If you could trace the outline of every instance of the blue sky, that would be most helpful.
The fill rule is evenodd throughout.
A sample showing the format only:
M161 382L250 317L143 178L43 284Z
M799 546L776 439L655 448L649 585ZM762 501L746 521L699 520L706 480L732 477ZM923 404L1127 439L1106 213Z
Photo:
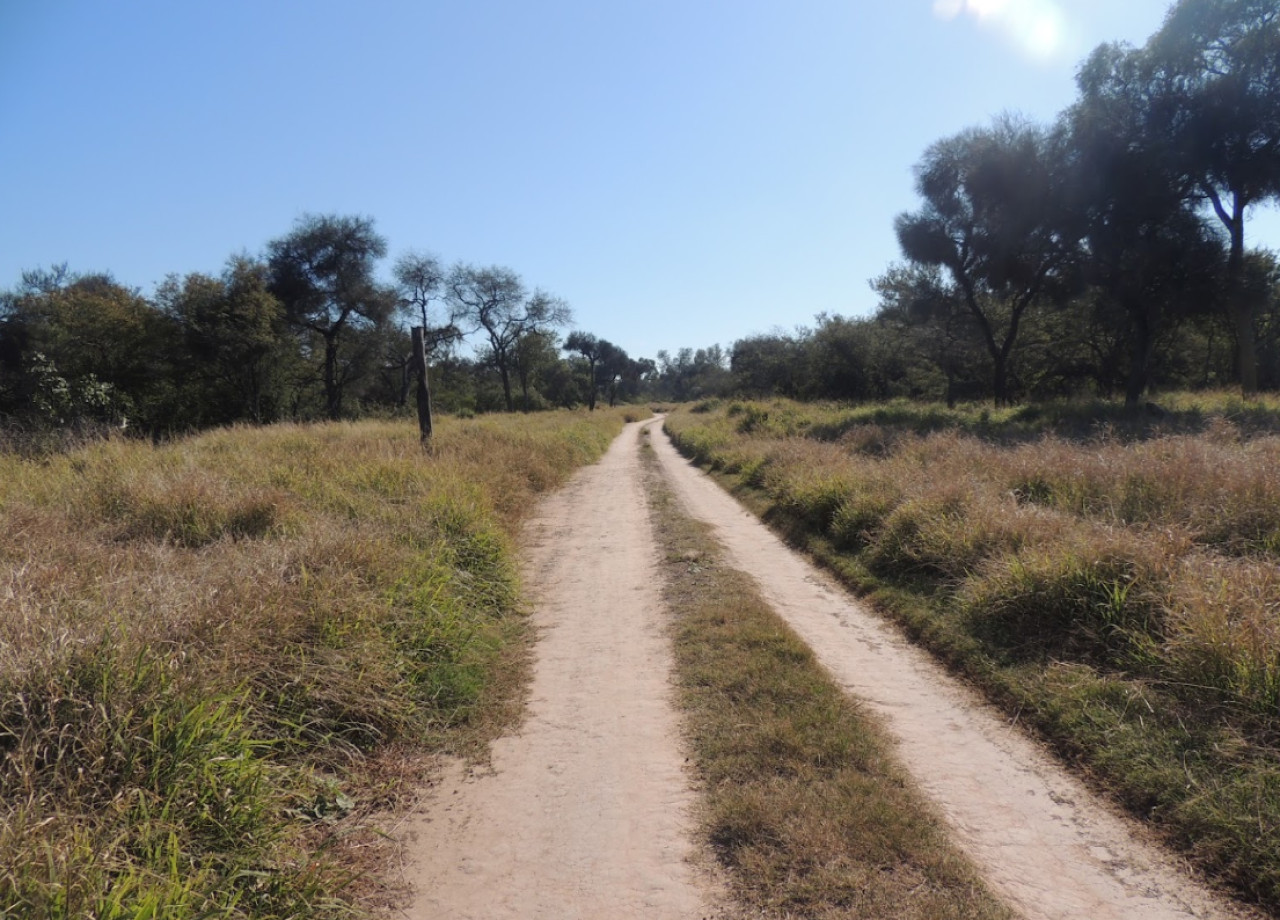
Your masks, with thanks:
M911 169L929 143L1008 110L1047 122L1074 99L1074 68L1095 44L1113 39L1140 44L1163 20L1165 0L669 0L369 0L365 2L0 0L0 288L17 282L21 270L66 261L76 271L106 270L147 292L169 272L217 272L233 252L257 252L306 212L371 215L395 254L412 249L482 265L503 264L572 305L578 325L641 356L809 323L818 312L864 316L876 307L868 282L898 257L892 219L916 205ZM1250 225L1251 244L1280 248L1280 215L1264 209Z

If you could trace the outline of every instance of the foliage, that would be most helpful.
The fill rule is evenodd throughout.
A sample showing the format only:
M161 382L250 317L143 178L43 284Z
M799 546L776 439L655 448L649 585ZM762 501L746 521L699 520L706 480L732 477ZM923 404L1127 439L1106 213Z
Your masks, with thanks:
M1172 7L1161 30L1153 36L1144 50L1166 87L1163 97L1170 149L1177 152L1179 167L1196 185L1229 236L1227 304L1238 340L1238 363L1244 392L1256 392L1258 384L1253 304L1244 289L1245 216L1251 205L1280 196L1280 12L1269 0L1180 0Z
M185 384L192 391L184 401L193 428L245 419L258 423L274 421L284 416L281 396L296 358L292 351L282 303L270 292L268 268L264 264L243 257L231 259L220 279L192 273L181 279L171 275L156 291L156 303L178 326L192 370Z
M372 219L331 215L307 215L298 219L294 231L267 244L271 292L283 305L286 318L301 337L316 337L322 358L318 372L324 388L326 416L334 421L342 417L344 396L350 385L367 375L372 352L355 332L383 323L395 306L395 295L378 284L373 276L376 262L386 254L387 242L374 231Z
M529 346L525 346L522 363L521 345L529 336L546 334L570 322L571 312L566 303L540 290L528 292L519 276L512 270L497 266L481 268L459 263L452 269L447 280L448 296L457 317L482 334L484 343L483 359L499 373L506 411L515 411L511 376L522 373L527 410Z
M728 365L729 356L718 344L705 348L680 348L674 356L663 350L657 352L652 384L649 388L653 398L666 400L687 401L725 394L730 388Z
M992 392L997 404L1009 401L1008 363L1025 314L1070 283L1074 241L1060 231L1061 195L1060 158L1053 137L1041 129L1004 116L988 129L971 129L931 145L916 168L917 188L925 203L919 212L901 215L894 224L903 253L914 262L947 270L957 299L972 316L993 364Z
M461 264L446 272L435 256L409 250L391 265L392 285L377 277L388 246L370 218L338 215L303 215L290 232L268 243L262 256L233 255L220 275L169 275L149 298L118 284L108 275L78 275L63 265L29 271L12 290L0 292L0 419L12 445L58 444L57 431L82 433L97 425L157 436L226 424L409 413L408 396L413 380L409 326L423 326L436 405L447 412L471 413L514 408L513 387L518 384L523 409L571 407L602 391L610 402L639 399L642 379L653 371L652 362L631 360L621 348L608 346L610 376L593 389L580 384L574 364L560 357L555 331L571 317L566 303L539 290L528 294L514 271L501 267L479 270ZM475 356L457 354L458 345L480 333L485 341Z
M880 299L875 316L851 319L819 313L816 328L749 336L733 344L733 388L746 395L828 399L882 399L901 395L957 401L985 397L1000 405L1018 399L1123 393L1134 408L1149 390L1239 383L1245 394L1274 383L1277 354L1274 317L1280 306L1280 286L1257 268L1275 257L1245 248L1245 221L1251 205L1274 198L1280 188L1280 52L1280 15L1264 0L1178 0L1161 29L1141 48L1105 43L1078 70L1079 99L1053 125L1041 126L1007 114L929 145L915 168L920 206L898 217L895 227L905 261L871 282ZM693 390L676 374L661 397L683 400L724 394L724 388Z

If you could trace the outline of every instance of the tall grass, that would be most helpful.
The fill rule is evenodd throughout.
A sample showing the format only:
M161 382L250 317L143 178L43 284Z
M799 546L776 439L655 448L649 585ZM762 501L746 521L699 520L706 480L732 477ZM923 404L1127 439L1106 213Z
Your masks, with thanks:
M836 681L819 666L813 653L759 595L749 577L724 565L720 549L700 526L683 514L646 443L651 510L664 560L664 595L675 614L672 623L676 684L692 766L702 788L701 835L718 860L744 916L918 920L1004 920L1012 913L987 889L973 865L955 849L941 819L894 756L893 743L878 720L845 695Z
M783 403L736 403L698 414L677 413L666 423L683 451L752 491L768 517L814 550L853 583L879 596L887 610L1074 758L1083 760L1137 811L1156 818L1174 839L1250 896L1280 908L1280 569L1280 401L1198 396L1166 396L1158 413L1094 404L1065 404L995 411L897 405L848 407Z
M493 730L510 650L522 634L512 536L536 497L600 454L622 425L620 412L443 422L427 455L409 425L380 423L228 429L161 446L110 439L62 454L0 456L0 917L347 917L366 886L345 843L360 818L387 801L384 751L459 748Z

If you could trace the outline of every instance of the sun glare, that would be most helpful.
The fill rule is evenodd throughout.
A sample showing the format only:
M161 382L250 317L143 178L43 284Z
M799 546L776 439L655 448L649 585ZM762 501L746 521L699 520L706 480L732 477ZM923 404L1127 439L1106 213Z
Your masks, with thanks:
M1016 14L1018 7L1024 4L1007 0L967 0L965 5L969 12L981 20L998 18L1012 10Z
M933 7L934 16L949 22L966 13L985 27L994 29L1022 53L1037 61L1050 61L1062 52L1066 43L1066 18L1057 0L935 0Z

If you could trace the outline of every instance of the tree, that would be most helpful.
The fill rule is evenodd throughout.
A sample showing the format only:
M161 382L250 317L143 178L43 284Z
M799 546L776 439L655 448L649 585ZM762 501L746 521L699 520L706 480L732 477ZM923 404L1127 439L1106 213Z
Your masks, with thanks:
M950 407L956 403L961 376L976 364L973 353L977 336L975 323L955 285L946 283L937 267L917 264L892 265L885 274L871 281L871 287L881 299L876 319L879 324L896 326L909 348L939 369L945 381L944 397Z
M721 346L717 344L695 350L691 348L681 348L674 357L664 350L657 352L657 371L654 388L661 397L682 401L720 396L730 392L732 381L729 365L729 356Z
M1066 281L1073 254L1071 241L1060 234L1060 158L1053 139L1047 131L1007 116L985 129L970 129L931 145L916 168L916 188L925 202L919 211L898 216L895 229L904 255L916 264L946 268L977 324L993 365L992 391L998 405L1011 401L1009 366L1024 314Z
M619 388L620 397L630 400L636 400L640 398L656 374L657 366L654 360L648 358L630 359L623 373Z
M1280 388L1280 253L1263 250L1247 253L1245 264L1246 288L1257 304L1255 312L1260 319L1259 351L1260 355L1260 383L1269 388Z
M375 232L372 219L331 215L305 215L297 221L294 231L268 244L267 250L271 279L270 290L284 305L286 317L297 330L319 337L323 351L321 371L327 417L341 418L346 388L368 371L368 366L343 350L352 328L378 325L386 321L397 303L394 293L378 285L374 277L377 262L386 255L386 241Z
M458 341L464 335L458 325L459 317L452 312L448 313L438 325L431 322L430 305L436 301L444 301L446 275L434 256L409 252L396 261L393 273L397 283L398 307L411 321L420 319L429 356Z
M482 268L460 263L451 270L447 282L447 296L460 322L471 325L473 331L484 332L486 359L499 373L506 411L514 411L512 376L516 368L518 343L527 335L551 331L568 323L572 312L564 302L541 291L527 292L519 276L510 269L497 266Z
M589 410L593 412L596 406L597 390L597 365L600 359L602 341L592 334L575 330L565 339L564 350L578 353L587 362L586 389Z
M523 412L530 412L534 408L533 401L536 380L541 377L559 361L559 347L556 335L549 331L534 331L524 335L518 340L512 353L513 359L513 369L521 391Z
M433 328L427 311L432 301L442 298L445 274L436 257L409 251L397 260L393 270L398 285L399 303L402 310L416 314L421 319L420 326L425 329Z
M1168 87L1163 103L1172 149L1180 151L1183 170L1192 178L1229 235L1230 245L1227 269L1227 303L1237 336L1239 372L1243 391L1250 395L1258 389L1253 303L1245 287L1245 217L1250 206L1280 196L1280 8L1274 0L1179 0L1168 13L1164 24L1146 45L1152 67Z
M84 418L128 424L150 431L186 427L188 421L176 410L172 358L178 350L176 325L137 291L119 284L108 274L76 275L59 266L50 272L25 272L21 287L6 298L4 332L10 354L11 385L18 400L47 421L62 423Z
M607 341L601 340L599 361L596 368L596 384L604 394L611 408L616 405L621 386L628 375L633 372L633 362L625 350Z
M1158 340L1169 321L1212 306L1221 276L1222 244L1196 212L1193 182L1180 167L1164 121L1167 90L1161 77L1151 70L1147 54L1119 45L1103 45L1094 51L1078 73L1081 98L1066 114L1064 123L1072 154L1071 206L1084 247L1084 270L1087 280L1100 290L1099 303L1123 316L1130 350L1125 391L1127 405L1136 406L1147 387Z
M731 350L730 367L736 391L752 396L761 397L776 395L795 398L799 387L801 345L792 337L780 331L765 335L755 335L736 341Z
M442 324L433 326L428 309L432 302L443 299L445 273L435 256L409 252L398 259L393 270L397 285L398 305L402 313L410 318L410 322L420 319L425 357L429 359L461 338L462 333L452 315ZM410 343L410 349L387 355L388 364L397 368L402 380L398 405L406 405L408 392L415 379L414 366L424 356L414 353L410 337L401 337ZM424 398L429 402L430 394L426 376L420 376L421 386L427 388Z
M244 256L232 257L220 278L194 273L181 278L171 274L159 287L155 296L162 309L174 319L181 331L191 372L188 377L195 387L188 400L200 424L220 424L243 419L261 423L277 417L282 401L282 373L298 355L287 334L283 305L269 291L269 271L267 265Z

